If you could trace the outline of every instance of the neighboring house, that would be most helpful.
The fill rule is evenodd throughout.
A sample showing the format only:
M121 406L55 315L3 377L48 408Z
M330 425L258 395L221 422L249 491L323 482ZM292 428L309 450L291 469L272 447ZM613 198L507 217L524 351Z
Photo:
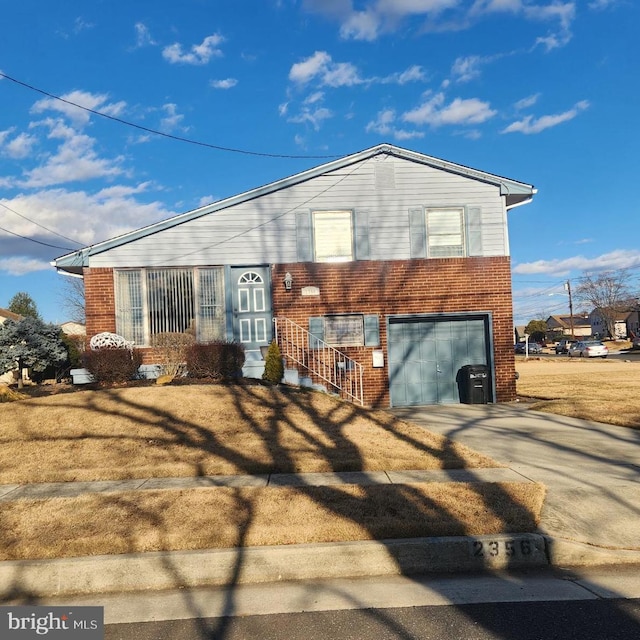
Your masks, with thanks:
M570 315L552 315L546 321L547 331L552 334L559 334L563 336L571 336L571 327L573 322L573 335L576 337L587 337L592 335L592 330L590 321L588 315L576 314L572 319Z
M526 329L526 325L519 325L514 327L514 342L516 343L525 341Z
M612 336L609 336L611 332L607 326L607 322L604 317L600 309L596 308L591 312L589 316L592 334L599 338L626 339L629 335L629 324L634 325L634 319L637 327L637 312L633 311L628 311L614 312L613 317L613 321L614 331Z
M63 333L69 336L86 336L86 329L85 325L74 321L68 321L61 324L60 326Z
M627 337L631 339L637 339L640 335L640 311L637 309L629 313L627 320Z
M276 333L290 370L297 358L302 374L333 389L335 371L362 390L361 401L371 407L460 402L458 381L465 365L487 365L489 401L509 401L515 398L512 307L507 211L530 201L536 190L530 185L390 145L383 144L57 258L56 269L84 276L87 337L103 331L116 332L143 348L144 363L154 363L153 336L164 331L193 332L201 343L215 339L237 340L246 347L245 375L260 377L265 365L261 355Z
M0 308L0 325L4 323L7 320L12 320L17 321L22 319L22 316L6 309ZM16 376L13 372L3 373L0 372L0 384L10 384L16 381Z

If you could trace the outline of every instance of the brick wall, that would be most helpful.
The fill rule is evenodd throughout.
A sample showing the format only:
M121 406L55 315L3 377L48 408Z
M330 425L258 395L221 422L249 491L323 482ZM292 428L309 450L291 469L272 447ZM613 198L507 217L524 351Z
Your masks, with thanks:
M86 330L87 339L100 332L115 332L115 301L113 268L84 268L85 301L86 313Z
M496 381L496 397L499 403L515 399L515 383L510 262L509 257L396 261L363 261L344 263L298 263L273 266L272 270L274 314L286 317L307 328L309 317L335 313L380 314L381 349L385 352L385 368L372 368L372 348L364 347L340 349L365 366L365 403L374 406L389 406L386 319L387 315L491 311L493 322L494 358ZM321 295L302 297L300 292L306 286L318 287ZM282 281L287 271L293 276L293 289L286 292Z
M372 347L344 348L345 353L365 366L365 402L373 406L389 406L387 343L385 319L387 315L492 311L496 386L496 397L499 402L515 400L515 380L510 262L508 257L396 261L362 261L336 264L302 263L275 265L272 270L274 315L284 316L307 328L309 317L333 313L359 313L380 315L380 348L385 352L385 368L372 368ZM87 338L104 331L115 332L115 304L113 270L109 268L84 268ZM307 285L320 288L320 296L301 297L299 290ZM293 290L287 293L282 282L287 271L293 275ZM150 364L154 361L152 349L144 349L143 361Z

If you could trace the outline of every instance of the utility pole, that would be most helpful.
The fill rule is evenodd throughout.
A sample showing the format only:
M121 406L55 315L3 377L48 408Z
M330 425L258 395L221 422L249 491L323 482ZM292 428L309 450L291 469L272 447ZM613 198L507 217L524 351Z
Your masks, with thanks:
M573 307L571 290L570 279L565 284L565 290L567 291L569 300L570 318L570 323L571 339L573 340L575 339L574 330L574 324Z

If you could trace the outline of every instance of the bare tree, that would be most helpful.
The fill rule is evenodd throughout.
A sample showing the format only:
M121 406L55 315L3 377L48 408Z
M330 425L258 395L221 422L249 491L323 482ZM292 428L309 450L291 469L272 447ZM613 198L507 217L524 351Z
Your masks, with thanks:
M583 276L581 284L576 288L576 297L582 301L590 303L599 313L604 322L609 336L615 337L615 323L620 313L630 310L631 291L629 287L630 275L627 269L603 271L596 274L587 273Z
M70 320L83 324L85 323L85 303L84 280L80 278L72 277L65 278L63 288L61 292L61 300L62 306Z

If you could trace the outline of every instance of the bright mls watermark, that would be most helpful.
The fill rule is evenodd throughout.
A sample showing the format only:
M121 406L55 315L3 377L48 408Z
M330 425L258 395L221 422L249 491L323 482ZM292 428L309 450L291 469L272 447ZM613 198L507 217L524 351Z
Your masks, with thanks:
M82 606L60 607L36 606L0 606L0 638L8 640L29 640L39 638L47 638L47 640L104 640L104 608L99 606Z

